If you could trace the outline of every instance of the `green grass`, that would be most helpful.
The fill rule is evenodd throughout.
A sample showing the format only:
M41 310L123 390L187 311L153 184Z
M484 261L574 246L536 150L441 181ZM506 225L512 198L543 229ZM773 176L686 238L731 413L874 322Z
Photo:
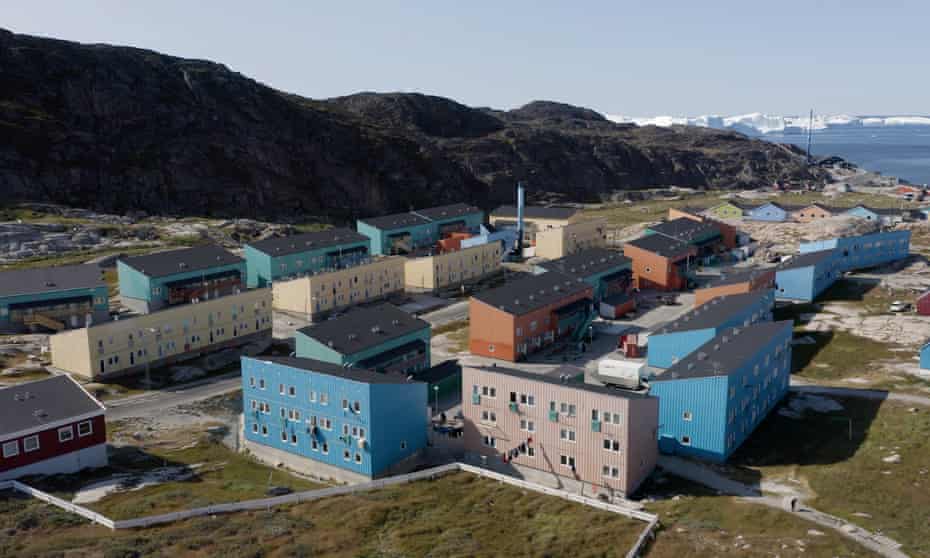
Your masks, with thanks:
M158 246L139 246L141 247L123 248L110 248L95 250L77 251L64 253L59 255L47 256L40 256L21 260L13 263L0 266L0 270L8 270L41 267L64 265L83 263L96 257L120 254L131 255L144 254L153 251Z
M9 536L0 535L0 556L27 558L56 555L83 556L210 557L214 556L411 557L536 556L623 557L643 528L642 522L462 473L354 496L335 497L305 504L263 511L199 518L155 528L116 532L90 525L38 502L0 497L0 532L9 532Z
M469 351L469 326L465 326L454 331L447 333L447 337L451 342L451 347L454 351L460 353Z
M793 419L772 413L734 455L731 462L748 470L743 473L765 478L796 479L814 495L806 501L816 509L845 518L872 531L879 531L906 545L903 551L915 556L930 556L930 410L923 408L911 413L908 406L894 402L833 398L843 405L844 410L831 413L806 412L802 419ZM884 463L883 458L898 453L903 460L899 464ZM848 439L850 419L852 423L852 440Z
M170 482L137 490L113 494L87 506L113 519L127 519L210 505L265 497L268 486L284 486L296 491L314 490L325 486L264 465L246 455L233 452L219 442L203 437L195 446L178 449L147 448L145 452L134 446L115 448L111 457L111 471L128 472L143 472L157 467L202 464L194 478L186 481ZM56 492L69 495L79 487L71 483L62 491L62 481L57 481Z
M650 558L668 558L748 556L767 556L819 558L876 556L871 552L833 531L813 524L776 509L734 498L716 495L702 487L674 477L661 488L667 495L684 494L679 500L665 499L647 505L647 510L659 515L662 527L646 555ZM812 528L821 531L822 535L807 534Z
M469 323L467 319L463 319L449 322L445 324L432 328L432 334L437 335L446 334L457 331L468 326Z

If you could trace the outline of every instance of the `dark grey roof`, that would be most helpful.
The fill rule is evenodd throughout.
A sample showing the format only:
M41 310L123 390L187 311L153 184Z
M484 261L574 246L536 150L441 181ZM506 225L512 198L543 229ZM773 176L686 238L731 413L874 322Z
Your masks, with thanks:
M60 375L41 380L17 385L0 389L0 437L22 431L37 429L49 424L70 419L91 413L102 412L103 408L100 403L86 392L67 375Z
M244 260L217 245L209 244L188 248L154 253L145 255L122 258L123 263L150 277L160 277L242 263Z
M440 221L483 212L477 207L472 205L461 203L454 204L411 211L414 213L424 217L432 221Z
M691 215L700 216L708 209L707 207L689 206L682 206L680 207L672 208L679 211L691 214Z
M806 205L802 205L784 204L772 201L768 201L761 204L751 209L758 209L765 206L770 205L780 208L784 211L789 212L795 211L808 206Z
M689 311L656 331L655 334L663 334L713 328L718 328L729 320L735 314L748 306L752 306L758 304L760 300L772 294L772 289L747 293L719 296Z
M773 266L768 268L757 268L728 273L713 281L707 284L707 288L736 284L751 281L766 273L774 270Z
M474 294L473 298L477 300L513 315L522 315L554 303L591 288L589 284L575 277L553 271L531 276L506 283L502 286Z
M251 357L255 360L263 361L317 373L346 379L358 382L372 384L399 384L418 383L401 374L387 373L380 373L362 368L347 367L307 358L293 357Z
M299 329L300 333L316 340L342 354L353 354L382 344L390 340L430 327L428 323L409 314L389 303L384 303L376 305L356 308L338 317Z
M362 219L358 220L373 227L383 230L390 230L426 224L430 221L413 213L399 213Z
M843 208L844 211L848 211L857 208L862 208L867 210L878 215L902 215L903 210L899 208L878 208L870 206L860 204L847 208Z
M299 234L283 237L273 237L247 244L255 249L272 256L280 256L347 244L366 243L370 242L369 238L357 232L347 228L334 228L321 231Z
M90 264L49 267L41 267L0 272L0 296L33 295L73 289L90 289L107 286L102 276L102 270L99 266Z
M654 253L666 258L673 258L689 254L693 250L692 246L684 242L659 234L650 234L627 242L624 244L634 246L646 251Z
M450 377L461 373L461 366L456 359L451 359L442 362L427 369L412 373L415 380L428 383L435 383Z
M538 264L538 266L551 271L558 271L570 275L584 278L613 269L621 267L629 267L631 262L630 258L623 256L621 252L604 248L591 248L562 258Z
M359 221L382 230L390 230L425 224L430 222L451 219L481 212L479 208L467 204L459 203L443 206L415 210L408 212L359 219Z
M699 237L711 234L720 235L719 230L712 224L683 217L653 225L647 228L653 232L685 242L690 242Z
M778 271L803 268L815 265L831 257L833 250L821 250L823 251L811 252L793 256L788 260L779 264L776 269Z
M568 220L578 213L577 208L567 207L524 206L524 217L530 219L535 219ZM517 210L516 206L510 205L503 205L493 211L492 215L496 217L507 217L516 218L517 214Z
M564 365L546 374L528 372L521 370L493 365L495 366L480 366L471 368L484 372L495 373L548 384L558 385L568 388L590 392L634 399L644 399L650 397L646 391L634 391L612 387L589 384L580 381L574 380L578 375L584 373L584 369L568 365ZM562 376L568 376L567 382L562 380Z
M723 203L728 203L740 209L744 210L750 210L760 206L761 205L757 203L753 203L739 200L733 200L732 199Z
M678 379L684 379L708 377L719 375L727 375L733 372L742 364L757 355L759 351L781 332L792 329L794 322L788 320L775 322L761 322L743 327L728 328L669 368L660 373L655 381L670 381Z

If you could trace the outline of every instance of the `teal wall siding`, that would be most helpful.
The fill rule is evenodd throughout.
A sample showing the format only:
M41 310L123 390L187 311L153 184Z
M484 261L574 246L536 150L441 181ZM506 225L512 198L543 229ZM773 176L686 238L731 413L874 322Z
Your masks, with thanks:
M0 297L0 327L11 325L11 306L17 305L34 304L39 305L46 304L54 304L59 301L84 297L89 297L92 301L92 312L95 323L109 318L109 295L107 286L100 286L94 288L70 289L51 292ZM79 325L83 328L85 324L83 319ZM73 326L69 322L68 327Z
M244 250L244 256L246 260L247 274L247 282L247 288L266 287L272 276L271 257L249 245L245 245Z
M383 255L390 254L391 236L409 233L411 246L413 249L434 245L440 238L440 229L445 225L457 222L464 222L467 229L477 232L484 219L483 211L456 217L432 221L431 222L388 230L376 228L360 220L356 222L356 230L371 239L370 252L374 255Z
M305 275L327 269L341 268L354 266L368 259L370 246L369 242L362 241L330 246L279 256L273 256L246 245L244 254L247 262L249 287L265 287L272 281L285 277ZM354 252L353 249L364 249L364 252ZM341 251L350 252L343 255Z
M372 422L373 436L371 445L373 453L372 460L373 475L378 475L397 462L414 454L426 446L429 426L427 394L428 386L424 383L413 383L409 384L371 384L372 399L378 403L373 406Z
M299 331L295 334L296 356L304 358L310 358L341 365L352 364L374 357L410 342L419 340L424 342L426 350L425 366L429 368L430 360L430 348L431 329L427 327L418 331L389 340L377 346L351 354L343 354L310 337Z
M370 243L369 250L372 255L384 255L385 244L382 238L382 231L360 220L356 224L356 231L370 239Z
M151 287L151 283L149 278L140 272L121 261L117 261L117 268L120 296L144 300L150 300Z

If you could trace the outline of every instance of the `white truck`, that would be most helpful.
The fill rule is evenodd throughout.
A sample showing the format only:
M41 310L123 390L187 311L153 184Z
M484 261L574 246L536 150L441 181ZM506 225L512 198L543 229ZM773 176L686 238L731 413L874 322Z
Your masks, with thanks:
M607 384L621 387L629 389L636 389L640 387L645 374L646 364L644 361L632 360L627 360L617 356L608 356L598 362L598 375L600 380Z

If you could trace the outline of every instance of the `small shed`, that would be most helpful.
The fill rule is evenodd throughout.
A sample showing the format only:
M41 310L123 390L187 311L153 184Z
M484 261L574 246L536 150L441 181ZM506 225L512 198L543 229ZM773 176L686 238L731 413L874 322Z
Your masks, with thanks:
M918 296L915 304L917 313L921 315L930 315L930 289Z
M920 369L925 370L930 370L930 342L926 342L920 350Z

